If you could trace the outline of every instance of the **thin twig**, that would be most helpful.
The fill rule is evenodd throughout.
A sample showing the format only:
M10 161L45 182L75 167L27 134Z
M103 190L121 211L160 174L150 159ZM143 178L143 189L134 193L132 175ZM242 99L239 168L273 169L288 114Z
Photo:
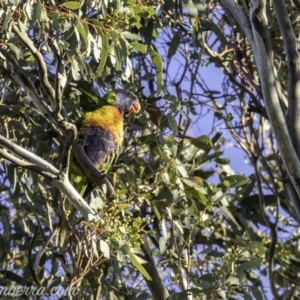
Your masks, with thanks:
M42 55L37 49L32 42L25 31L20 31L16 25L12 26L12 30L16 35L21 42L28 48L35 59L36 62L38 67L39 75L42 85L48 95L53 109L56 107L55 94L55 92L48 79L47 69L47 65L46 65Z
M48 239L44 244L43 246L37 254L37 255L33 268L33 270L36 274L42 255L47 251L47 247L48 245L55 236L56 235L58 231L58 226L53 232Z
M57 115L61 112L62 108L62 76L60 73L62 65L62 61L61 57L58 52L58 51L55 46L52 42L51 38L48 38L47 40L49 46L53 52L57 60L56 70L55 81L55 102L54 113Z
M36 227L33 238L30 237L28 233L27 239L28 245L28 263L29 269L32 275L33 279L37 285L37 286L41 286L41 283L32 265L32 251L34 238L37 232L38 228Z

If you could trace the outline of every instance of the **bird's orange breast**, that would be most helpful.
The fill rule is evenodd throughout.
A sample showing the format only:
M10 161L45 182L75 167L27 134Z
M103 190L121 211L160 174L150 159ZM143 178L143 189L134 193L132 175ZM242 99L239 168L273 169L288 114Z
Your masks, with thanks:
M92 112L86 113L82 122L82 130L87 127L93 126L100 127L104 129L109 130L112 135L114 140L121 146L123 139L123 117L120 111L117 107L113 106L104 106Z

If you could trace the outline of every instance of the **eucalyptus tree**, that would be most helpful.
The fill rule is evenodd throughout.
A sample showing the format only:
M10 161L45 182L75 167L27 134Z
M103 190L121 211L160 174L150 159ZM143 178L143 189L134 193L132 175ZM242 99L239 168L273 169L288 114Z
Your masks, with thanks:
M246 1L170 1L160 2L139 0L70 2L52 1L16 1L1 1L0 12L0 54L1 120L0 153L1 160L0 287L41 288L43 292L54 293L52 287L61 287L65 297L85 299L232 299L240 296L246 299L261 299L272 295L278 299L298 297L298 223L299 217L298 176L298 50L298 1L269 3L254 0L250 7ZM139 96L143 109L139 115L128 121L125 141L121 152L113 165L105 165L101 173L94 168L78 142L76 124L84 112L93 110L98 97L115 87L123 87L134 92ZM74 154L89 178L98 186L86 200L69 177L69 164ZM233 170L234 157L226 157L223 153L231 142L245 153L245 166L254 174L246 178ZM222 88L211 86L208 75L222 78ZM212 129L204 134L202 128L209 119ZM28 298L25 292L18 297ZM76 287L76 296L70 293Z

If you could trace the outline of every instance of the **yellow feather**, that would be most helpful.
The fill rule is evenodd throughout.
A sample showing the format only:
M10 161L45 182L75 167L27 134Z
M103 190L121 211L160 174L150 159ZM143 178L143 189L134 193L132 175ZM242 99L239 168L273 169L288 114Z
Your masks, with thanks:
M109 106L104 106L94 111L86 113L82 122L82 126L81 130L84 130L85 127L95 126L99 126L99 127L108 129L112 134L115 141L120 145L122 144L123 140L123 117L120 111L117 107L108 105Z

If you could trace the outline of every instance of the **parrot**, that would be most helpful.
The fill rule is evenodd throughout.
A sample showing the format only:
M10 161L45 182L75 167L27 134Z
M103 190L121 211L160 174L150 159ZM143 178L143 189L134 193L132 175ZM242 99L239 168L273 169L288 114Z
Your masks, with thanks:
M137 96L133 93L124 89L116 89L109 92L99 99L96 109L90 112L85 113L78 127L78 137L87 156L96 168L100 170L104 162L108 161L118 153L123 141L123 117L130 113L135 114L139 112L141 108L141 106ZM71 167L70 170L74 179L72 180L80 185L87 185L89 181L83 170L82 170L74 157L75 162L71 163ZM84 189L81 189L81 193L83 193Z

